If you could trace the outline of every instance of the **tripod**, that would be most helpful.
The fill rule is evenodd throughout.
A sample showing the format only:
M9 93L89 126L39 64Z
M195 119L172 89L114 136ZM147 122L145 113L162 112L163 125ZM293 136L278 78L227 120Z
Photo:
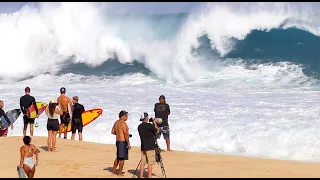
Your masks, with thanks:
M134 173L132 178L134 178L134 176L135 176L140 164L141 164L142 159L140 159L139 164L138 164L136 169ZM138 176L137 175L137 177L138 177Z
M166 178L166 175L164 166L161 156L161 150L158 145L157 140L156 142L156 146L155 150L156 156L156 161L158 165L159 163L162 171L163 176ZM134 173L132 178L134 178L134 175L135 177L137 171L139 167L139 166L141 163L142 159L141 158L139 163L139 164L138 164L136 169Z
M156 150L155 148L156 154L156 160L159 165L160 163L160 165L162 172L163 175L166 179L166 175L164 166L161 155L161 150L159 146L158 145L157 140L156 142Z

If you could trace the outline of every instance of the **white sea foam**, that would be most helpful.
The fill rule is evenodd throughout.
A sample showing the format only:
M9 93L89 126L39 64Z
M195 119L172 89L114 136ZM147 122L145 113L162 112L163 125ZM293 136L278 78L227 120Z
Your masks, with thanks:
M289 89L275 90L245 87L237 88L221 88L221 86L206 88L195 88L185 84L177 85L161 84L157 81L141 74L130 75L111 79L78 76L70 74L63 77L57 77L49 75L38 77L34 81L28 80L17 83L1 84L1 97L5 102L5 110L18 108L19 98L23 93L24 87L32 83L31 92L38 101L48 102L50 98L58 97L59 88L63 86L67 88L67 96L78 95L82 104L88 109L95 108L103 108L104 112L102 116L84 128L84 140L88 141L113 144L115 139L110 133L113 124L121 110L126 109L130 114L128 124L130 129L132 145L139 146L140 141L137 130L140 114L145 111L154 116L153 107L161 93L167 96L167 100L171 107L170 123L172 143L172 149L179 150L218 153L236 153L242 155L286 159L316 161L320 161L320 145L319 114L320 110L318 104L320 97L318 92L313 91L287 90ZM46 117L43 113L39 119L39 127L35 129L35 136L46 136ZM9 130L9 135L22 135L23 122L20 115L13 131ZM162 138L159 143L162 148L166 147Z

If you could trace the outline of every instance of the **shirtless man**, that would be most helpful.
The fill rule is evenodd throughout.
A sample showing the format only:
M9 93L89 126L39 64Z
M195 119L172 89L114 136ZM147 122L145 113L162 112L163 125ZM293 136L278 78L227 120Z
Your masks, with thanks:
M127 121L128 117L128 112L127 112L123 110L119 114L119 120L118 120L115 122L111 133L116 136L116 137L117 157L114 162L113 171L112 169L112 174L115 174L115 171L119 163L119 167L118 176L123 176L122 173L123 168L125 159L126 160L128 160L128 150L132 149L131 148L129 138L129 129L125 121Z
M59 117L61 122L59 126L59 138L61 138L61 133L63 129L64 131L64 139L67 139L67 128L69 124L70 120L70 116L68 112L68 102L70 105L72 113L73 111L73 106L71 101L70 98L65 95L66 91L67 90L64 87L60 88L60 90L61 95L58 97L57 101L59 104L63 112L63 115Z

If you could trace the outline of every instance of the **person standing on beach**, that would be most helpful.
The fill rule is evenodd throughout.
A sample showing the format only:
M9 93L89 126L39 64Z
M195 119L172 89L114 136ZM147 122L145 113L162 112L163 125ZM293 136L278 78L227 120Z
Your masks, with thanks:
M160 133L158 134L158 138L162 137L161 136L161 134L163 134L163 138L165 139L167 147L167 151L171 151L170 146L170 132L169 128L168 117L170 114L170 106L166 103L166 99L164 95L161 95L159 98L159 103L156 103L154 107L155 117L156 118L160 118L162 119L162 123L158 125L159 127Z
M20 149L20 165L19 167L24 169L25 172L28 177L29 178L33 178L36 170L35 166L37 166L39 161L39 157L38 153L40 152L36 147L35 145L31 144L31 138L28 136L24 136L23 140L24 144ZM36 156L36 162L34 163L33 157L34 153Z
M55 100L56 99L51 99L48 106L45 111L46 113L48 118L47 123L47 129L48 133L47 146L48 144L47 151L50 152L55 151L57 133L59 129L59 123L58 119L59 115L62 115L63 113L61 110L60 103L59 106ZM52 150L51 148L52 146Z
M29 123L30 125L30 136L33 136L34 128L34 118L29 118L28 115L29 114L28 109L31 105L35 105L34 106L37 116L36 114L36 118L38 118L38 109L36 105L36 102L34 97L30 95L30 89L31 88L27 87L25 89L25 95L20 98L20 107L21 111L23 114L24 126L23 131L23 135L26 136L26 131Z
M0 102L0 117L1 117L3 116L8 125L9 123L11 127L12 130L13 128L13 123L11 123L11 122L7 116L3 109L4 105L4 103L1 99ZM1 130L0 131L0 137L6 137L8 132L8 128ZM2 125L2 122L1 123Z
M82 141L82 133L83 125L82 118L82 114L85 110L83 105L79 103L78 104L79 99L78 96L74 96L73 99L73 104L74 102L73 109L74 110L73 112L71 124L72 135L71 139L74 140L75 138L76 131L78 130L79 141Z
M122 173L122 172L124 165L124 161L127 160L128 160L128 150L132 149L131 148L129 138L129 129L126 123L126 122L128 118L128 112L127 112L123 110L119 113L119 120L116 121L113 126L111 133L116 136L116 137L117 156L114 162L113 171L112 169L112 174L115 174L115 171L119 163L119 167L118 176L123 176Z
M59 127L59 138L61 138L61 133L63 129L64 131L64 139L67 139L67 128L70 122L70 116L68 110L68 104L70 105L71 109L72 112L73 110L73 106L71 101L70 98L65 95L66 91L67 90L63 87L61 88L60 89L60 94L62 94L58 97L57 101L59 104L63 113L60 117L60 122L61 120Z
M141 157L140 174L140 178L143 178L145 164L147 163L148 165L148 178L152 178L152 167L156 162L155 147L156 149L156 135L159 131L156 120L154 118L153 121L153 125L149 123L149 118L147 113L143 113L142 117L141 117L140 121L144 121L138 126L138 130L141 142Z

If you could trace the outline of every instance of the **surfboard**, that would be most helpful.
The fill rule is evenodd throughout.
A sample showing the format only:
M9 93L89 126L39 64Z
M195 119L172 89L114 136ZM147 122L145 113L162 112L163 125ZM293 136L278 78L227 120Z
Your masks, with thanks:
M70 104L68 102L68 111L70 119L71 121L72 119L72 113L73 115L72 110Z
M40 102L36 102L36 105L38 109L38 111L39 117L44 110L45 110L48 105L46 103ZM36 106L32 105L28 108L28 111L31 113L27 116L30 118L36 118L36 114L35 107Z
M6 113L6 114L8 117L11 123L13 123L17 120L21 113L21 110L19 109L15 109L11 110L7 112ZM2 130L7 129L10 125L10 123L9 125L3 116L1 116L1 125L0 129Z
M99 108L94 109L88 110L82 113L82 118L83 126L85 126L89 124L99 117L102 114L103 110ZM67 130L67 132L70 132L71 130L71 124L69 124ZM62 130L62 134L64 131L65 130Z
M18 174L19 178L28 178L23 168L22 168L18 166L17 169Z

